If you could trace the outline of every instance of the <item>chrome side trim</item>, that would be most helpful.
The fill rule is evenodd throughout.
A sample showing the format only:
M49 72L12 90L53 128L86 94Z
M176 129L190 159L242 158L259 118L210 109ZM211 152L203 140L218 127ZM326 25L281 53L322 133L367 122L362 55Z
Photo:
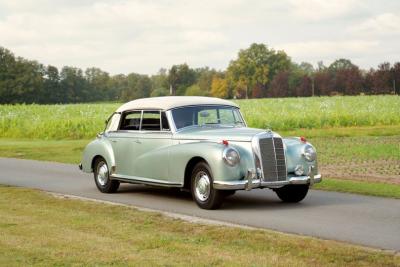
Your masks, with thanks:
M141 184L152 185L168 187L183 187L183 184L171 182L160 180L148 178L132 176L114 174L110 176L111 179L134 184Z
M284 181L270 182L264 182L260 179L252 179L250 184L248 177L246 180L232 181L214 181L213 186L215 189L222 190L244 190L242 189L250 190L256 188L277 188L281 187L285 185L294 184L310 184L322 182L322 178L321 173L313 176L296 176L288 177L288 180Z

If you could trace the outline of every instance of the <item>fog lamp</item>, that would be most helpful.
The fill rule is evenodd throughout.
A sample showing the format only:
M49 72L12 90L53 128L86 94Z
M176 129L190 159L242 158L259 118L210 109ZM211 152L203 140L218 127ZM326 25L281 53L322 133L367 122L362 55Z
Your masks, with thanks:
M298 165L296 166L294 171L297 176L300 176L304 174L304 170L303 165Z

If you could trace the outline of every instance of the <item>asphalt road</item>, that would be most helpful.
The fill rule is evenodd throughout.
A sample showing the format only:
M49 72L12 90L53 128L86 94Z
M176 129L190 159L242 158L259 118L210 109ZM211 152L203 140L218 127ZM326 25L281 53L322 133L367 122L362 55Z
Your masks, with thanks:
M199 209L187 193L171 190L138 185L123 184L117 194L103 194L98 191L91 175L80 172L75 165L12 159L0 158L0 184L28 187L54 192L120 203L209 219L261 228L266 228L286 232L348 242L378 248L400 251L400 200L371 197L350 194L312 190L303 202L295 204L285 204L280 202L273 191L256 189L248 192L244 191L237 192L234 196L227 198L221 209L211 211Z

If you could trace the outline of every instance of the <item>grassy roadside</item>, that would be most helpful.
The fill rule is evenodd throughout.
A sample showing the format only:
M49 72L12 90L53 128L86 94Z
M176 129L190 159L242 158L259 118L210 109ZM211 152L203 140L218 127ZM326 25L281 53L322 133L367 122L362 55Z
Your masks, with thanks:
M347 163L352 161L352 157L367 163L373 167L378 164L377 159L400 162L399 155L396 150L400 139L400 136L382 137L378 139L374 137L344 138L340 140L320 137L310 140L323 150L319 150L320 158L320 165L322 166L328 162L332 162L336 164L335 170L341 170L348 177L355 177L355 181L339 179L331 179L324 177L324 182L315 186L315 189L353 193L385 197L400 198L400 186L397 179L378 182L364 178L357 178L357 173L344 172L343 169L352 171L357 168L353 166L346 166ZM65 140L61 141L49 140L22 140L0 139L0 157L9 157L27 159L31 159L76 164L80 162L81 156L81 152L85 146L91 140ZM399 166L391 166L383 170L391 174L396 175L396 171ZM362 174L369 169L362 168L363 169L358 172ZM389 183L394 180L397 183ZM382 165L388 167L383 163Z
M165 217L159 214L140 211L131 208L83 201L57 198L41 192L27 189L0 186L0 266L34 265L39 266L69 265L98 266L108 265L123 266L131 265L140 266L154 265L237 266L388 266L400 266L400 256L390 253L346 244L339 242L278 233L271 231L251 230L196 224Z
M0 157L6 157L24 159L28 159L66 163L78 164L81 159L81 155L84 148L91 140L26 140L4 139L0 139Z
M351 193L374 196L394 198L400 199L400 185L396 185L384 183L365 182L348 180L344 180L327 178L322 181L324 182L314 185L313 189L331 191Z

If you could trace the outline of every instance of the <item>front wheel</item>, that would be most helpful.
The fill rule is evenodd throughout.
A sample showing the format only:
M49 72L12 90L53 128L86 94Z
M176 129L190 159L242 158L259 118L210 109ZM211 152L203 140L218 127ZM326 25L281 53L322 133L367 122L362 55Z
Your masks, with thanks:
M119 187L120 183L120 182L115 180L111 180L109 176L109 170L108 166L106 162L103 158L97 158L94 164L94 178L97 188L103 193L113 193L117 191Z
M301 201L305 198L307 194L309 189L309 185L287 185L280 188L276 189L275 190L275 191L277 195L283 202L292 203L296 203Z
M223 199L223 195L220 191L213 188L213 180L210 169L207 163L203 162L199 162L195 167L192 172L191 181L191 192L194 200L199 207L205 209L216 209L220 207L222 203Z

